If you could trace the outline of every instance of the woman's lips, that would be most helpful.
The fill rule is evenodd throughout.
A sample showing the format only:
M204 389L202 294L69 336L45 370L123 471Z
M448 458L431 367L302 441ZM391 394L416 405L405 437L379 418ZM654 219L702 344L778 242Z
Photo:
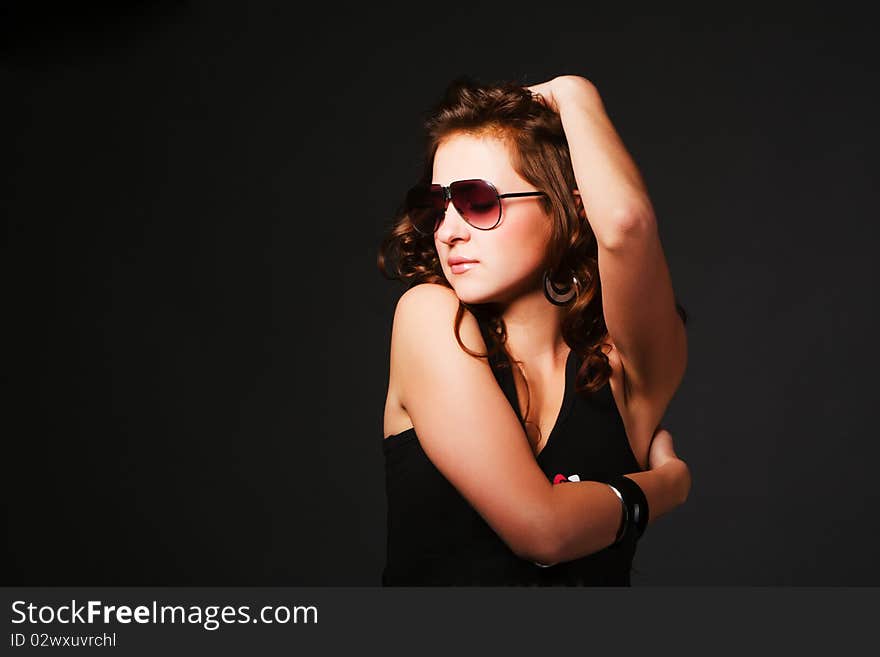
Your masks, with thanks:
M465 262L462 263L451 265L451 269L452 273L457 274L461 274L466 272L476 265L478 262Z

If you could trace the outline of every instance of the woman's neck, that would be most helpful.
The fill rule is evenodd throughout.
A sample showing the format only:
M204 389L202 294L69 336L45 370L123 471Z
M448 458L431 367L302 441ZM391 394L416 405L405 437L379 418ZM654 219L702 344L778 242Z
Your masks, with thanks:
M540 369L552 369L567 356L569 349L562 336L561 323L566 308L557 306L548 301L540 289L518 297L504 308L501 313L507 330L507 346L513 357Z

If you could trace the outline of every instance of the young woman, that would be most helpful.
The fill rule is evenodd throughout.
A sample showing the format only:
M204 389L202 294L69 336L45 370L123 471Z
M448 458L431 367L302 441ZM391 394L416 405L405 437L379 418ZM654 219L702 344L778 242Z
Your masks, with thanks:
M383 585L627 585L637 540L645 526L684 502L690 490L690 469L673 451L671 436L658 425L683 376L686 364L684 313L676 303L651 204L640 175L607 116L595 86L582 77L566 75L527 88L510 82L483 85L463 77L453 82L426 121L427 147L423 176L408 193L378 254L380 271L409 285L397 304L392 327L390 375L384 418L388 530Z

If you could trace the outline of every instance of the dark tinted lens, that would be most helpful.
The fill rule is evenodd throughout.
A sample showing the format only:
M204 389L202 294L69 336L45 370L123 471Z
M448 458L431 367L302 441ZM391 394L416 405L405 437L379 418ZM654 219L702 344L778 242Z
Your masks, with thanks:
M433 234L442 217L445 208L443 190L438 184L430 186L415 186L407 193L407 209L412 224L418 231L424 234Z
M453 183L451 192L452 201L458 211L471 225L481 229L490 229L496 225L500 216L500 208L496 189L491 185L481 180L470 180Z

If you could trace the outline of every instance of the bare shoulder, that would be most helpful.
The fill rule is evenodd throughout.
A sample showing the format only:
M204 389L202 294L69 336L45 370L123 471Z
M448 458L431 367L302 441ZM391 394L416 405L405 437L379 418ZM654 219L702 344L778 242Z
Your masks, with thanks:
M398 300L394 315L391 339L389 380L384 413L384 434L388 436L399 433L414 426L407 401L417 395L426 395L422 375L444 365L459 365L454 371L465 377L467 368L482 365L463 351L456 341L454 324L459 305L458 297L452 289L440 284L424 283L410 288ZM458 335L468 348L477 353L485 353L485 344L476 319L469 311L465 310ZM469 358L473 363L461 364L462 358Z
M454 313L459 304L459 300L454 291L447 286L435 283L423 283L414 286L407 290L398 300L395 313L395 318L402 313L421 312L440 312L452 310Z
M396 313L407 310L413 307L426 309L432 306L447 307L458 306L458 299L453 289L444 285L433 283L423 283L414 286L407 290L400 298L397 304Z
M457 344L454 335L454 322L460 304L457 296L451 288L436 283L423 283L410 288L399 298L395 311L392 332L392 353L402 350L419 349L431 352L437 348L441 350L450 338ZM471 312L465 309L462 319L459 334L464 344L470 349L485 354L485 344L476 319Z

